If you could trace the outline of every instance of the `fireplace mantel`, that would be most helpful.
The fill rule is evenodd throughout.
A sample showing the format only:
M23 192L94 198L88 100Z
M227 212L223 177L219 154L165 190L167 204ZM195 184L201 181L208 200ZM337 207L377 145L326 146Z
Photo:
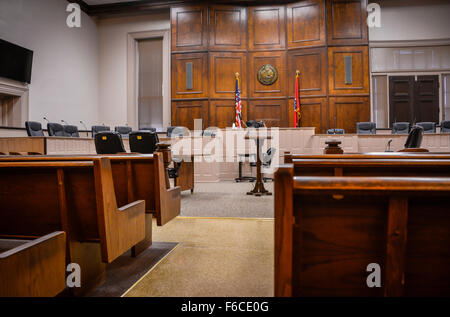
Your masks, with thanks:
M27 84L22 83L0 77L0 126L9 127L23 127L26 120L28 120L29 110L29 88Z

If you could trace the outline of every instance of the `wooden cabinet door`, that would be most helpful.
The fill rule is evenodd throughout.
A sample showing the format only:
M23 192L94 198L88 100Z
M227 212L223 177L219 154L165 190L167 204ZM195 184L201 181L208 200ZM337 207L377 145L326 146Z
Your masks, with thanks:
M414 76L394 76L389 78L389 107L390 127L392 127L394 122L414 122L413 109L413 100Z
M437 74L432 76L417 76L417 80L414 86L414 116L415 122L432 122L439 123L439 79Z

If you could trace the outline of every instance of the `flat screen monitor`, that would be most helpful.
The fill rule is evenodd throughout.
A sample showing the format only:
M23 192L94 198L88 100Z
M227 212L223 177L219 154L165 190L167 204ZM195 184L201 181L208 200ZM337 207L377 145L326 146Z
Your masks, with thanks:
M27 83L31 83L31 76L33 56L33 51L30 50L0 39L0 77L2 77L18 81Z

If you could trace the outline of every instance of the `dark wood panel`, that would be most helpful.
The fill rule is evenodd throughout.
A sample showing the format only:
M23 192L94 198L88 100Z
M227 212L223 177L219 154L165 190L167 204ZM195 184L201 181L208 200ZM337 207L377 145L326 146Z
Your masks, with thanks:
M208 76L207 65L208 53L192 53L188 54L172 54L172 98L176 99L185 98L204 98L208 96ZM186 67L187 63L192 63L192 90L187 88Z
M224 50L247 50L247 9L243 7L224 6L216 5L210 7L209 32L210 36L209 45L209 49Z
M250 90L250 97L272 97L276 96L279 97L287 95L286 88L287 73L286 72L286 51L274 51L270 52L255 52L249 54L249 68ZM264 85L259 82L257 78L258 71L264 64L269 64L273 66L277 69L278 77L277 81L271 85Z
M249 49L253 50L276 49L285 48L285 6L268 6L266 7L249 7L248 17L249 29L248 27L249 39Z
M248 110L248 120L265 121L268 127L274 126L275 127L289 127L288 118L287 107L288 103L285 99L281 99L275 100L250 100Z
M328 125L328 100L325 96L324 98L301 98L300 102L302 117L300 123L300 127L316 127L315 133L325 133L327 129ZM288 110L289 114L289 126L292 127L294 118L294 100L290 98L289 102L289 106Z
M288 76L289 80L288 89L288 95L294 98L295 92L295 82L296 70L300 71L299 81L300 91L300 97L307 96L327 96L327 87L328 83L327 78L328 71L327 50L325 46L324 48L317 48L297 50L288 52Z
M171 8L171 31L172 51L207 50L207 7L202 5L193 5L191 6L175 7Z
M202 100L196 100L192 101L172 101L172 126L181 126L186 127L191 130L194 130L194 119L203 119L203 128L205 128L209 125L208 122L208 101Z
M213 127L223 128L232 127L232 125L235 121L235 100L210 100L209 114L210 114L209 126L215 126ZM244 121L247 121L247 101L241 101L242 107L242 117Z
M346 133L356 133L356 122L365 122L370 121L370 104L369 97L329 97L329 112L330 116L329 118L330 124L329 128L337 128L344 129Z
M325 4L323 0L307 0L287 5L287 48L295 48L315 45L326 45Z
M417 76L417 80L414 86L414 122L432 122L439 123L439 80L438 75L430 75L428 76Z
M209 56L210 74L209 78L210 96L212 98L235 98L236 77L235 74L237 71L240 75L240 86L241 98L247 96L247 53L239 53L211 52Z
M369 73L368 46L353 46L351 47L328 47L329 75L329 95L335 95L362 94L369 94ZM351 83L346 83L346 72L345 59L347 58L351 58Z
M367 13L366 8L367 4L367 0L327 0L327 36L329 45L343 45L368 44L368 29L366 21L367 19Z

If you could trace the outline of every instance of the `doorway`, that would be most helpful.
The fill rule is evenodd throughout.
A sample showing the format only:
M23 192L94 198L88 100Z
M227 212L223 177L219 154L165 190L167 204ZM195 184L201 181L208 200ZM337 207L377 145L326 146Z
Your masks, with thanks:
M154 128L158 131L163 131L163 37L156 38L137 40L138 62L138 129Z
M389 78L389 106L390 128L396 122L409 122L412 124L419 122L432 122L439 123L439 75L425 75L423 76L393 76Z

